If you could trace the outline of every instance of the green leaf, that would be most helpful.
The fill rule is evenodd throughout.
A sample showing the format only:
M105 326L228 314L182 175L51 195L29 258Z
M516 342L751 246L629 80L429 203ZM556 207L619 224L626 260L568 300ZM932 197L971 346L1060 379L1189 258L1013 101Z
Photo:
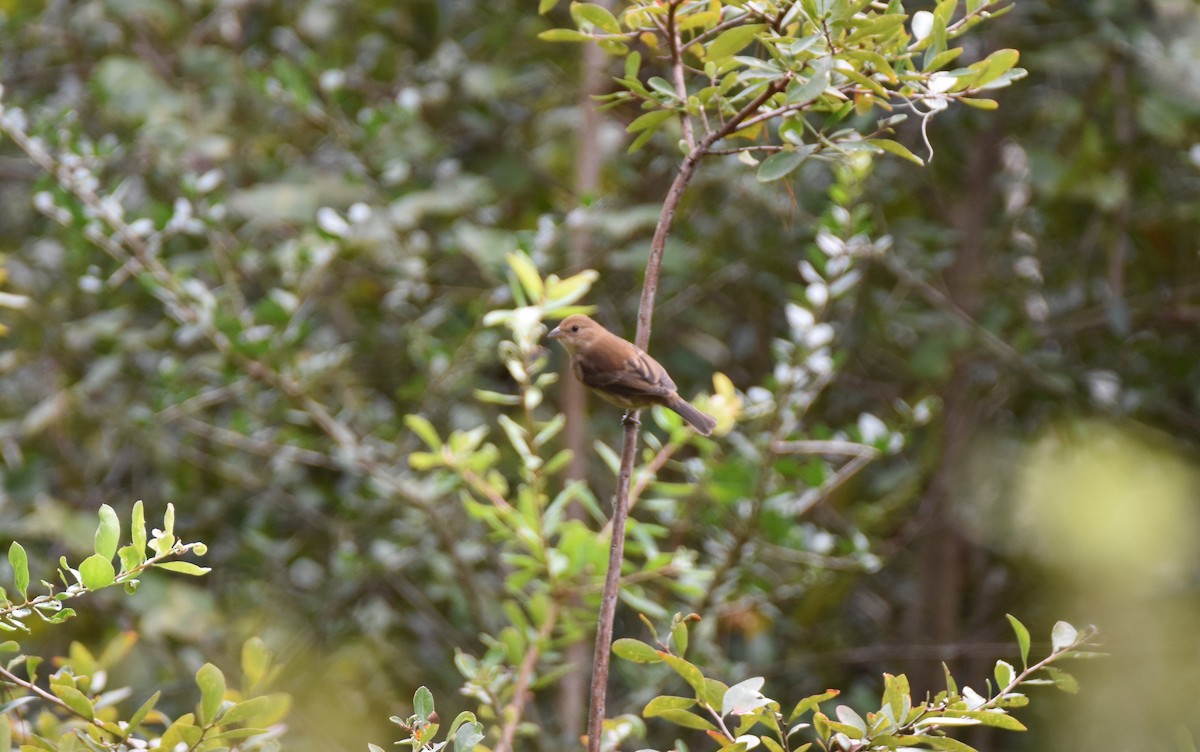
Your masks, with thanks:
M767 28L766 24L749 24L742 26L736 26L725 31L720 34L705 46L705 59L717 62L736 54L754 41L758 34Z
M902 737L902 739L913 739L913 744L921 744L936 750L943 750L947 752L978 752L975 748L951 737L942 737L930 735L922 735L918 737Z
M984 60L969 66L973 69L981 71L972 83L973 88L981 87L997 79L1016 65L1019 60L1019 52L1014 49L1003 49L993 52Z
M805 81L794 80L787 88L785 96L786 103L790 105L801 105L806 104L816 99L830 86L831 80L829 64L823 62L815 65L813 74Z
M652 132L660 127L664 123L675 115L674 111L657 109L645 113L634 120L626 127L626 131L632 133L649 130Z
M477 721L475 714L469 711L461 711L456 717L449 728L447 734L448 738L453 737L459 727L466 723L470 722L473 723Z
M454 748L455 752L471 752L484 738L483 728L481 724L477 722L472 721L465 723L459 727L454 735Z
M1014 731L1023 731L1028 730L1022 723L1012 716L998 711L946 711L946 716L953 718L971 719L979 721L982 725Z
M589 24L609 34L619 34L621 30L616 17L607 9L600 5L580 2L571 2L570 12L577 25Z
M638 51L633 51L625 58L624 65L624 72L626 77L636 77L640 69L641 61L641 55Z
M952 697L958 695L958 689L957 684L950 672L947 664L944 661L942 664L946 683L947 691Z
M531 301L540 302L543 297L545 288L540 274L531 259L522 252L508 254L507 261Z
M1052 629L1051 639L1052 641L1052 652L1057 653L1070 647L1078 639L1078 633L1075 627L1064 621L1058 621Z
M539 0L538 13L540 15L544 15L557 6L559 0Z
M437 451L442 448L442 443L435 429L430 421L422 416L414 414L407 414L403 419L406 426L415 433L432 450Z
M265 679L271 664L271 655L264 641L258 637L251 637L245 641L242 647L240 664L243 676L244 691L252 691Z
M647 718L660 716L663 712L671 710L686 710L696 705L697 701L695 698L691 698L674 696L656 696L645 705L642 712L643 717Z
M154 565L160 569L196 576L200 576L206 574L211 571L211 568L199 566L190 562L180 561L169 561Z
M680 101L680 98L674 87L667 81L661 77L655 76L648 79L647 84L652 89L672 100Z
M135 551L139 564L145 561L146 557L147 539L143 502L139 500L134 503L131 516L131 545Z
M966 98L965 97L957 100L965 105L969 106L973 108L987 111L996 110L1000 106L996 100L983 98Z
M14 710L30 703L35 702L39 699L36 695L26 695L0 704L0 716L3 716Z
M673 709L661 711L657 717L687 728L709 731L717 731L716 727L700 716L687 710Z
M74 712L84 718L90 720L94 719L95 713L92 703L83 693L74 687L67 685L52 684L50 686L51 691L60 699Z
M820 703L827 701L836 697L840 694L840 690L830 689L825 692L820 694L807 697L799 701L788 717L788 724L792 723L805 713L818 708Z
M1053 666L1047 666L1046 670L1053 679L1056 686L1063 691L1072 694L1078 693L1080 688L1078 681L1072 674Z
M416 690L413 701L414 714L422 721L427 721L429 717L434 711L434 699L430 690L423 685Z
M960 47L946 50L933 57L923 68L923 72L929 72L941 69L959 57L965 48Z
M1011 683L1014 676L1014 670L1011 664L1002 660L998 660L994 669L994 677L997 683L997 691L1001 691Z
M761 163L757 171L757 181L765 183L781 179L789 174L799 167L816 148L812 145L806 145L794 150L786 150L772 154Z
M1022 664L1023 668L1027 668L1031 641L1028 629L1014 616L1010 614L1005 614L1016 636L1021 655Z
M102 504L99 510L100 521L94 537L94 550L96 554L111 560L116 553L120 536L120 522L114 509L107 504Z
M908 148L897 142L889 139L870 139L867 143L877 146L885 151L904 158L920 166L924 166L923 160L911 152Z
M154 708L162 693L161 690L156 692L147 699L129 719L128 724L128 730L130 734L135 733L148 715Z
M28 599L27 592L29 581L28 565L26 552L19 542L14 541L10 547L8 555L10 564L14 574L14 582L17 590L23 598Z
M662 661L660 652L642 641L630 638L621 638L613 642L612 652L619 657L637 663L656 663Z
M98 554L92 554L79 565L79 572L84 586L92 590L98 590L113 584L116 574L115 569L110 559Z
M226 690L226 682L223 673L214 665L206 662L197 672L195 679L201 693L201 698L198 709L198 720L202 726L207 726L213 722L223 701Z
M269 712L276 701L271 695L265 695L246 700L233 705L221 718L222 724L230 724L248 721Z
M659 651L659 655L663 662L676 671L695 691L698 697L703 697L705 688L704 677L700 669L682 658Z
M174 750L176 746L182 743L189 748L199 742L202 736L202 730L196 726L194 714L188 713L176 719L161 736L160 748Z
M771 752L785 752L783 747L771 737L764 735L758 737L762 744Z
M672 623L671 628L671 635L676 647L676 651L680 657L685 657L689 643L689 632L686 621L680 619Z

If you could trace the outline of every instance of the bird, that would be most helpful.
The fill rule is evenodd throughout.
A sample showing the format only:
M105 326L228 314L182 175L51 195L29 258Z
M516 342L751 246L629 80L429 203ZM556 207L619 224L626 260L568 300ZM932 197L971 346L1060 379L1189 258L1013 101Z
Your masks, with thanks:
M677 413L700 433L708 437L716 425L716 420L696 408L679 396L676 386L664 368L653 358L635 345L610 332L587 316L576 313L565 318L546 336L560 341L571 357L572 369L577 379L600 397L629 411L661 405Z

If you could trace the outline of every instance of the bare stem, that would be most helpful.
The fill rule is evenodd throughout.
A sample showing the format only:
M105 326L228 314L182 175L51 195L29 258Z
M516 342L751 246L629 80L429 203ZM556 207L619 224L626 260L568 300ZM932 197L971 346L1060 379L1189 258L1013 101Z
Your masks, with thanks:
M534 641L527 650L520 665L513 698L508 707L507 720L502 730L500 739L493 752L510 752L517 727L523 717L523 711L529 697L529 688L535 668L541 652L541 645L547 641L557 623L557 603L551 599L548 611Z
M593 664L587 746L588 752L600 752L606 701L610 652L616 603L619 594L620 571L624 558L624 537L630 501L631 480L638 439L638 412L633 412L625 422L622 453L611 523L612 531L609 562L598 619ZM790 76L773 82L718 129L707 133L688 153L681 164L664 200L651 245L639 307L637 332L635 342L643 350L647 349L662 260L667 238L684 192L695 172L701 158L710 152L713 144L735 131L767 101L786 87Z

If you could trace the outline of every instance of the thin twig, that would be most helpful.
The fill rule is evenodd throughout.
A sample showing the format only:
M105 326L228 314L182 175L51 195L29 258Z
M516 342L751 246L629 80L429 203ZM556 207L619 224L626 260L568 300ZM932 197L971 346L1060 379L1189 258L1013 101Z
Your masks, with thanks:
M510 752L516 730L522 719L525 706L529 697L528 688L531 682L533 673L541 653L541 645L547 641L557 623L558 605L552 598L543 622L533 642L526 651L519 668L512 701L505 710L507 718L494 752Z
M616 602L619 594L620 569L624 559L624 539L630 499L632 471L637 449L639 414L637 410L626 417L621 462L613 508L609 564L599 612L593 663L587 746L588 752L600 752L606 703L610 651ZM718 140L737 130L741 123L772 97L782 91L790 80L790 75L773 82L720 128L707 134L685 157L667 193L651 244L639 309L636 344L646 351L649 340L654 303L666 240L684 192L698 165L699 161Z
M683 105L680 116L684 139L690 151L696 147L691 118L687 110L688 93L684 76L680 34L676 22L677 4L671 3L668 8L666 30L670 47L671 67L675 92Z

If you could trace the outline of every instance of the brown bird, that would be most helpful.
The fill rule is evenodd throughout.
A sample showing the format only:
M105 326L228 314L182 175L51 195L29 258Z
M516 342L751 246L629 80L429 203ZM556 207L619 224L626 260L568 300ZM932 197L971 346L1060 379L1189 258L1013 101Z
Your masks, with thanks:
M570 315L549 333L548 337L560 340L572 358L572 368L577 378L599 396L607 401L630 410L662 405L676 412L703 435L710 435L717 422L713 418L697 409L679 396L676 385L661 365L637 346L611 333L585 315Z

